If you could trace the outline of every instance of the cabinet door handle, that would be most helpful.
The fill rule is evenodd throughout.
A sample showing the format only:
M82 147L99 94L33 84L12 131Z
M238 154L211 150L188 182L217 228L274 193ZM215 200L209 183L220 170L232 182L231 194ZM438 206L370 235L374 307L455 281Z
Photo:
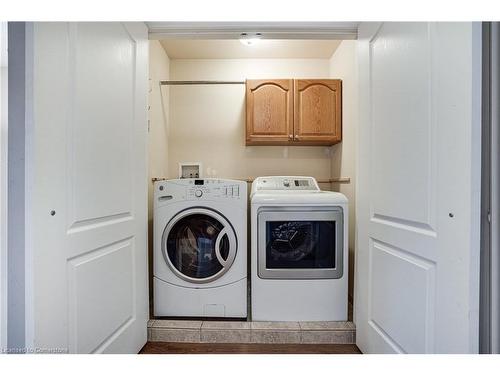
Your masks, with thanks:
M294 138L294 140L298 141L299 140L299 136L295 135Z
M290 141L291 140L293 140L293 136L291 133L289 136Z

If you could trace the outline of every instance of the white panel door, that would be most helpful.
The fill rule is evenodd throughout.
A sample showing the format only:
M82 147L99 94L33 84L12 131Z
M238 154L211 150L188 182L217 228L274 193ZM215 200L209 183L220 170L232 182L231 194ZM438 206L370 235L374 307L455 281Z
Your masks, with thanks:
M474 168L480 168L477 130L480 126L473 107L473 25L469 23L362 23L359 32L360 104L357 249L355 291L355 320L357 328L357 344L364 353L395 353L476 352L478 343L479 243L478 230L479 212Z
M148 46L146 25L140 23L37 23L29 24L28 52L33 64L28 70L32 83L32 115L31 129L27 131L27 203L28 211L26 259L27 264L26 331L27 349L68 351L72 353L136 353L146 343L148 313L147 248L147 175L146 158L147 122L146 118Z

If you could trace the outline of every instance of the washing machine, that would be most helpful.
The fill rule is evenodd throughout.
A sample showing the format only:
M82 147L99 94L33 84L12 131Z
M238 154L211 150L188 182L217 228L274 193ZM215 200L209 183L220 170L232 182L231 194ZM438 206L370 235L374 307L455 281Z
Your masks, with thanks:
M209 178L207 179L181 179L158 181L154 185L154 315L158 317L220 317L247 318L247 182Z
M251 197L251 319L257 321L347 321L348 307L348 205L347 198L341 193L321 191L315 179L310 177L284 176L258 177L252 184Z

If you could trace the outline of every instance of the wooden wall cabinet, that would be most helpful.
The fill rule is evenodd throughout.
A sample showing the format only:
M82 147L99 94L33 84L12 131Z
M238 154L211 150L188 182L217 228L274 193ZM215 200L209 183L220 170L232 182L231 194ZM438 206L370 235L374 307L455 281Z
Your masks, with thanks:
M246 80L246 141L247 145L254 144L277 144L289 142L289 137L293 135L293 80Z
M332 145L342 141L342 117L341 113L342 103L342 92L341 80L329 79L303 79L298 80L247 80L246 85L246 145Z

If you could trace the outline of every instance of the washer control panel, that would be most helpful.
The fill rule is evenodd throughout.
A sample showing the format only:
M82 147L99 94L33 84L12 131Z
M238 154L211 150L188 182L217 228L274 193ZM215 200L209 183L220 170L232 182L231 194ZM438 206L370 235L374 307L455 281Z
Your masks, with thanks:
M191 200L246 200L247 196L247 183L243 181L210 178L208 179L180 179L160 181L155 184L155 194L157 194L159 199L178 200L176 199Z
M187 198L196 198L200 199L205 198L207 199L212 198L226 198L228 199L240 197L240 184L230 183L234 181L212 179L189 179L187 190Z

